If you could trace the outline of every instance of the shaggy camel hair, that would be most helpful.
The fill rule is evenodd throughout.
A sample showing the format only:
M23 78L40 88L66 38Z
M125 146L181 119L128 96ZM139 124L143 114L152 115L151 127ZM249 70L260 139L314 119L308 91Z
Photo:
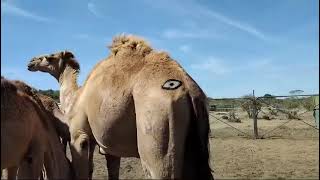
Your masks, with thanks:
M179 179L213 179L209 163L208 137L209 131L209 125L206 95L197 84L183 69L178 63L170 58L168 54L154 51L145 41L137 37L123 35L114 38L113 42L110 47L111 55L96 65L89 75L83 86L74 98L67 113L70 125L72 162L77 178L91 178L92 149L89 143L92 135L100 147L109 154L119 157L140 157L143 167L151 178L164 179L172 178ZM29 64L29 70L34 71L38 70L48 72L64 83L67 79L71 82L76 82L76 73L70 73L60 72L60 74L53 73L50 69L56 69L58 63L63 69L72 68L72 64L76 64L71 52L61 52L55 54L41 56L33 59ZM69 88L63 88L62 96L72 92L70 83L69 83ZM70 54L68 59L62 56L66 54Z
M6 168L8 169L8 179L15 179L18 171L18 178L24 179L29 178L33 179L42 177L41 171L45 170L48 179L55 179L59 178L68 179L73 177L73 173L64 152L52 121L39 103L39 99L35 99L36 95L31 87L20 81L10 81L2 77L1 78L1 171Z

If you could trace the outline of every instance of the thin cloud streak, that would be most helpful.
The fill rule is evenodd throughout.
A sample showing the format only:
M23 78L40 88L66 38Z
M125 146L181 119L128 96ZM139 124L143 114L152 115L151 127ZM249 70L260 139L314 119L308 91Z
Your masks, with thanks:
M207 9L203 7L200 7L204 10L200 11L210 17L215 19L221 22L238 29L248 33L258 38L263 40L267 40L267 38L265 34L263 32L252 26L241 22L227 17L217 12L210 10Z
M177 29L166 29L162 34L163 37L169 39L193 39L210 38L218 38L218 36L212 32L210 33L206 31L201 31L195 30L191 32L191 31L189 32Z
M230 68L225 65L221 60L211 57L207 59L209 60L202 63L196 64L192 64L191 67L193 69L203 71L207 71L213 73L217 75L222 75L227 73L230 72Z
M23 9L16 6L7 2L1 1L1 10L3 14L13 15L22 17L36 21L41 22L51 22L52 20L48 18L40 16Z
M209 57L204 62L195 64L191 64L190 68L201 71L205 71L213 73L217 75L224 75L228 73L234 72L253 71L260 71L266 69L265 67L267 66L269 70L273 70L274 65L273 65L271 60L266 58L252 61L250 61L242 65L230 65L226 64L224 60L217 58L213 57Z
M238 20L229 17L212 9L208 9L208 8L194 1L171 1L169 2L165 1L165 2L161 1L156 3L152 1L148 1L146 0L145 2L154 7L161 8L169 10L172 12L177 13L184 16L188 16L191 19L202 19L205 17L207 17L213 20L215 20L229 26L249 34L259 39L266 41L270 40L270 36L269 38L264 32L253 26L242 22ZM184 36L187 37L193 37L188 34ZM170 6L166 5L170 2Z
M87 5L89 12L90 12L95 16L99 18L103 17L102 16L102 14L98 11L97 7L93 2L89 2Z

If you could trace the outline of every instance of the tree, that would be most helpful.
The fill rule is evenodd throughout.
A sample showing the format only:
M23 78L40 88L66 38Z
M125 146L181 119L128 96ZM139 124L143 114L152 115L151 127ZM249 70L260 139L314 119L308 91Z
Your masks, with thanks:
M273 95L269 94L266 94L262 97L270 98L274 98Z
M59 101L59 93L60 95L59 90L54 90L50 89L48 90L38 90L38 92L44 95L46 95L52 98L57 101Z
M289 94L294 95L299 95L303 93L305 91L301 90L297 89L298 90L293 90L289 91Z
M249 117L249 118L253 118L254 116L254 106L256 107L257 113L256 111L256 116L257 116L262 107L262 106L261 102L258 101L254 99L255 98L251 95L243 95L245 96L241 96L246 99L247 99L247 101L241 104L241 108L245 111L246 111ZM255 105L254 103L255 101Z

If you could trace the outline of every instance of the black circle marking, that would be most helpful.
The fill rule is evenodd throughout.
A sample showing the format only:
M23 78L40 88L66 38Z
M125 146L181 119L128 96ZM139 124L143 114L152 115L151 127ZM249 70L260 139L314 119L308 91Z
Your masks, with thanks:
M179 80L173 79L169 79L162 85L162 89L170 90L174 90L178 88L182 85L182 82ZM175 84L174 82L179 83L175 86L174 86Z

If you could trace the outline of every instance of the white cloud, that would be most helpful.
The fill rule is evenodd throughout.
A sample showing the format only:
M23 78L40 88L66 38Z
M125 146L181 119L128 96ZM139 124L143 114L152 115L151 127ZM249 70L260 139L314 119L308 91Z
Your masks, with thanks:
M233 70L237 71L248 70L255 70L268 69L272 69L274 68L274 64L273 66L271 59L265 58L260 58L262 59L257 59L246 62L244 65L234 67Z
M225 74L229 72L230 72L230 68L225 65L221 60L211 57L206 61L205 61L202 63L196 64L192 64L191 67L192 68L196 70L204 71L208 71L215 74L220 75Z
M271 60L266 58L258 59L250 61L248 61L242 65L228 65L226 60L224 60L217 58L213 57L209 57L209 58L201 63L193 64L191 64L191 68L196 70L205 71L216 74L217 75L223 75L229 73L236 73L247 71L245 72L254 71L258 71L262 73L265 73L264 69L265 70L269 71L273 71L275 70Z
M190 32L186 31L177 29L166 29L162 34L163 37L169 39L174 39L187 38L191 39L202 38L216 38L217 36L213 33L212 32L210 33L206 31L198 31L200 30L188 31Z
M13 4L6 1L1 1L1 12L2 14L6 14L18 16L30 19L35 21L42 22L51 22L52 20L48 18L41 16L35 14L29 11L28 11L16 6Z
M187 45L183 45L179 47L179 50L185 53L189 52L191 50L191 46Z

